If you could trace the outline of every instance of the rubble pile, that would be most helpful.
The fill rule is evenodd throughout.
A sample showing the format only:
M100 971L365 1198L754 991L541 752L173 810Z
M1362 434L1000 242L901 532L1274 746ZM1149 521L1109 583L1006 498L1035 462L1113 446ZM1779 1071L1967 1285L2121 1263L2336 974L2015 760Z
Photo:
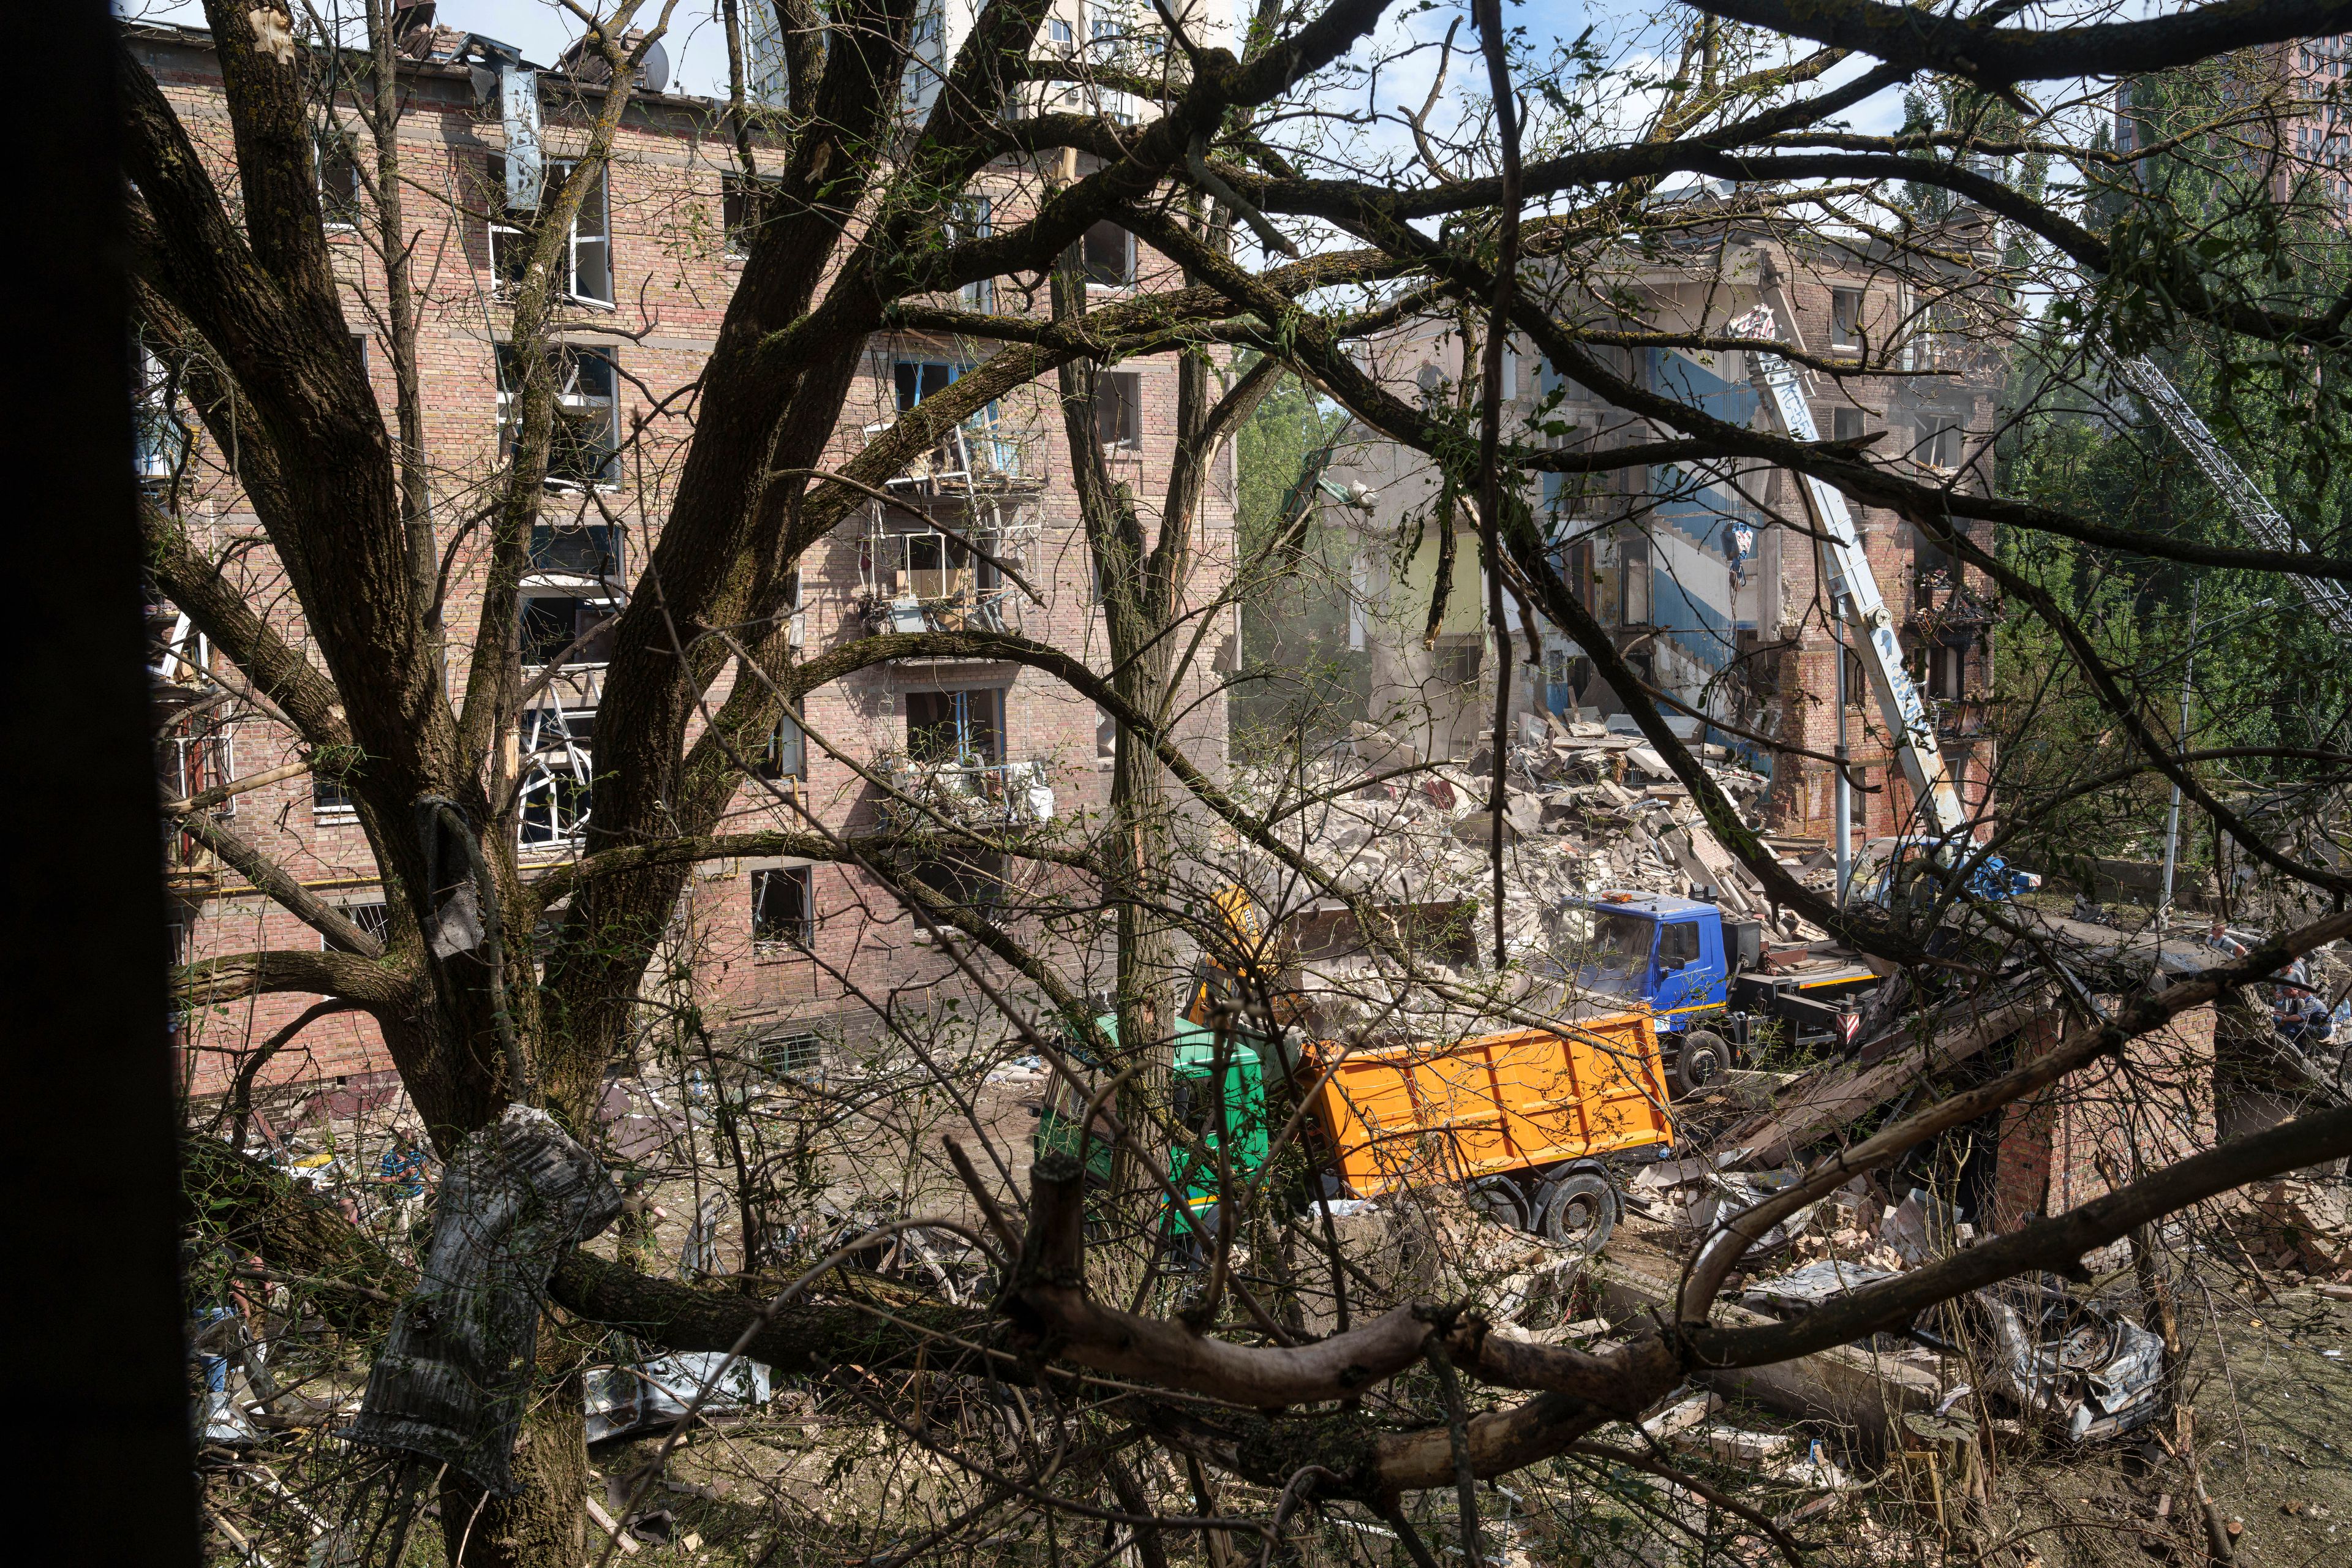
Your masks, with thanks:
M1559 939L1553 922L1564 901L1608 888L1679 895L1707 889L1735 914L1774 921L1760 882L1719 843L1664 759L1638 736L1616 732L1601 724L1524 714L1507 759L1504 827L1507 945L1517 955L1533 956ZM1490 761L1481 756L1463 764L1432 760L1375 725L1358 721L1349 744L1312 763L1296 787L1318 804L1307 813L1303 847L1318 868L1359 893L1389 902L1425 904L1481 898L1491 887ZM1751 826L1759 826L1767 776L1732 765L1723 746L1702 746L1709 774ZM1792 940L1813 940L1822 934L1783 913L1773 929Z

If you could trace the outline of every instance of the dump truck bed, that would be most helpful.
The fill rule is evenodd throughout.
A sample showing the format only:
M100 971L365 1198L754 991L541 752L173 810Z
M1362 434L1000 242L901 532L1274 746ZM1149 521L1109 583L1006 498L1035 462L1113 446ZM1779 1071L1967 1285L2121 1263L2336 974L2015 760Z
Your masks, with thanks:
M1337 1062L1317 1096L1315 1115L1345 1184L1360 1198L1419 1183L1456 1182L1671 1144L1673 1134L1654 1022L1646 1012L1628 1012L1539 1029L1508 1031L1444 1046L1411 1045L1352 1050L1327 1042L1311 1053L1307 1071L1317 1074Z

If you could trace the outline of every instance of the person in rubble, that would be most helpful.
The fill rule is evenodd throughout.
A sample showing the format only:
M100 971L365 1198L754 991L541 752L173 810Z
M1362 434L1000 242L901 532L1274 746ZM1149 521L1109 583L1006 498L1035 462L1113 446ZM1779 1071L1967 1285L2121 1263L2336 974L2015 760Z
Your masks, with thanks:
M395 1128L393 1141L381 1156L378 1177L384 1214L394 1235L405 1238L413 1234L425 1193L428 1159L413 1127L404 1124Z
M2299 957L2279 973L2278 983L2266 988L2270 993L2273 1026L2281 1040L2307 1052L2330 1041L2332 1027L2328 1005L2315 994L2305 960Z
M2206 942L2207 945L2233 957L2244 957L2249 951L2246 945L2230 934L2222 919L2217 916L2211 922Z

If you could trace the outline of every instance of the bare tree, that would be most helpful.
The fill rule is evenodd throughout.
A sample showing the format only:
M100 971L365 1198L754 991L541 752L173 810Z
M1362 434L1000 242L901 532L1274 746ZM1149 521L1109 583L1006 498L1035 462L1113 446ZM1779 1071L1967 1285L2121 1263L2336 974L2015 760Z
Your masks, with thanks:
M593 1127L608 1066L628 1057L648 1008L647 973L697 864L778 851L857 867L931 932L958 931L996 967L958 962L1005 1027L1080 1083L1064 1026L1092 1024L1066 951L925 884L916 868L953 855L1006 857L1072 874L1037 900L1042 918L1110 910L1122 1059L1137 1068L1097 1123L1118 1152L1116 1199L1152 1252L1089 1245L1084 1173L1058 1156L1036 1162L1021 1218L1010 1174L959 1161L954 1211L900 1216L762 1280L764 1298L655 1279L584 1250L558 1264L549 1289L570 1321L621 1327L671 1351L746 1352L784 1373L912 1373L903 1388L850 1381L844 1394L897 1443L948 1453L986 1501L937 1529L952 1539L1008 1498L1119 1530L1147 1559L1180 1529L1279 1542L1305 1500L1354 1500L1412 1539L1395 1500L1455 1488L1476 1559L1474 1483L1573 1453L1608 1422L1636 1417L1687 1376L1773 1363L1908 1324L1920 1311L2020 1273L2067 1270L2086 1252L2246 1183L2352 1151L2352 1110L2324 1110L2141 1175L2084 1205L1849 1295L1790 1324L1728 1328L1714 1309L1746 1245L1799 1205L2352 932L2340 912L2282 921L2246 955L2159 984L2126 975L2053 1049L1830 1151L1786 1193L1731 1220L1691 1259L1671 1318L1604 1355L1489 1333L1463 1300L1407 1300L1316 1339L1232 1268L1232 1226L1197 1292L1153 1274L1169 1148L1183 1143L1160 1063L1186 947L1219 940L1198 897L1223 871L1213 834L1348 910L1414 984L1447 1002L1513 1016L1505 954L1474 983L1435 971L1284 830L1297 811L1188 752L1181 737L1204 622L1230 601L1200 586L1196 522L1211 458L1281 364L1310 379L1368 429L1427 455L1454 498L1474 500L1491 636L1507 642L1505 595L1576 639L1706 816L1776 900L1905 971L1920 994L2049 959L2036 936L1954 878L1927 916L1841 906L1801 881L1760 842L1565 577L1535 507L1537 475L1762 462L1891 510L2027 607L2133 749L2237 854L2339 906L2340 858L2289 850L2194 771L2196 756L2012 551L1989 548L1973 525L2201 568L2344 580L2352 561L2197 542L1938 480L1864 450L1727 420L1623 371L1607 351L1654 346L1727 349L1722 333L1658 327L1620 294L1604 318L1612 257L1720 228L1727 213L1827 244L1882 240L1906 276L2005 289L1954 224L1907 223L1885 194L1897 181L1965 203L1967 224L1998 223L2048 276L2168 280L2169 309L2249 344L2339 353L2343 313L2333 301L2245 296L2185 240L2137 239L1985 170L2008 152L2114 166L2020 95L2016 84L2057 71L2153 69L2337 23L2344 7L2241 7L2046 32L1848 5L1801 16L1706 7L1779 35L1683 27L1688 68L1629 126L1580 112L1547 117L1538 81L1591 98L1622 78L1506 37L1498 6L1474 8L1486 86L1452 132L1409 114L1417 163L1351 169L1349 94L1384 66L1379 0L1260 8L1239 57L1164 16L1155 70L1121 59L1082 68L1039 47L1042 0L996 0L941 63L935 105L919 128L896 129L919 13L907 0L784 6L785 105L762 123L746 102L738 55L729 132L772 176L662 496L663 521L615 626L600 712L595 811L583 855L528 879L516 856L516 783L505 740L526 705L511 630L558 438L557 279L567 228L612 162L636 68L674 18L629 2L584 23L604 91L582 100L585 153L544 199L512 303L513 436L504 467L464 524L435 507L416 400L413 195L392 142L401 110L388 8L366 16L364 52L305 33L291 12L206 6L235 136L233 195L131 53L121 63L141 329L173 353L214 448L260 521L288 604L256 603L238 562L209 554L173 491L148 510L155 584L232 665L236 698L298 734L310 765L343 780L390 895L381 940L205 814L217 794L174 803L184 827L323 939L322 950L252 952L189 966L191 998L318 992L366 1010L442 1152L482 1140L511 1102ZM813 816L787 830L727 831L751 757L801 700L861 669L906 657L990 657L1033 669L1099 706L1120 734L1108 828L1076 845L1040 835L984 837L935 816L913 833L845 835ZM885 632L799 658L789 636L799 561L906 464L992 400L1054 372L1111 666L999 629ZM564 1318L541 1337L546 1398L532 1401L511 1498L448 1474L440 1515L452 1562L577 1561L589 1475ZM230 1150L196 1144L191 1166L215 1197L206 1222L374 1332L413 1279L403 1262ZM388 424L345 330L343 291L323 236L312 118L327 99L352 99L373 141L374 253L395 377ZM897 321L994 340L998 349L835 471L824 466L870 334ZM1178 454L1154 534L1100 461L1097 377L1126 355L1181 353ZM1498 373L1507 342L1521 335L1561 372L1654 428L1613 447L1566 446L1505 426ZM1069 1419L1070 1454L1034 1434L1018 1476L927 1426L923 1389L1021 1384ZM1474 397L1415 402L1383 383L1355 351L1373 333L1433 312L1469 321L1483 359ZM914 1300L838 1270L918 1224L989 1254L1001 1286L992 1304ZM1856 135L1838 117L1909 71L1945 70L2022 117L2005 142L1967 129ZM1184 285L1094 310L1069 272L1070 249L1091 226L1113 220L1172 260ZM995 159L1055 166L1032 216L947 244L954 201ZM1076 110L1006 116L1017 85L1076 78L1151 109L1140 124ZM1045 320L937 302L963 283L1021 273L1040 279L1056 307ZM1195 1512L1161 1518L1124 1452L1146 1441L1181 1457ZM1349 1266L1312 1209L1268 1222L1260 1253L1322 1252L1343 1302ZM472 626L456 626L443 563L464 531L484 530L482 590ZM1268 1489L1265 1519L1228 1520L1216 1509L1210 1469ZM1868 354L1809 356L1821 374L1887 374ZM1670 177L1724 181L1730 196L1672 197ZM720 1140L740 1198L754 1184L730 1126ZM1821 86L1852 51L1885 62ZM2341 763L2333 735L2303 750L2316 769ZM1260 354L1220 392L1230 350Z

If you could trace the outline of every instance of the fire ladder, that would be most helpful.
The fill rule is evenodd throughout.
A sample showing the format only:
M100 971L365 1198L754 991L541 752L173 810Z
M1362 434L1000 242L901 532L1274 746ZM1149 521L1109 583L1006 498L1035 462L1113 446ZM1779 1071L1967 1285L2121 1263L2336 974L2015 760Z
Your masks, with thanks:
M2225 507L2257 544L2284 553L2310 553L2278 510L2248 477L2162 372L2144 355L2113 360L2116 374L2144 402L2213 486ZM2341 581L2290 574L2294 585L2315 614L2340 637L2352 637L2352 594Z
M1853 631L1860 662L1893 743L1894 754L1922 815L1927 837L1958 850L1970 834L1971 824L1950 776L1937 738L1935 721L1905 667L1899 635L1877 585L1843 492L1811 475L1801 475L1800 490L1815 528L1822 571L1836 612ZM1764 304L1729 324L1729 333L1760 342L1750 351L1751 371L1771 416L1786 436L1809 444L1821 439L1797 366L1773 350L1779 322L1772 307Z

